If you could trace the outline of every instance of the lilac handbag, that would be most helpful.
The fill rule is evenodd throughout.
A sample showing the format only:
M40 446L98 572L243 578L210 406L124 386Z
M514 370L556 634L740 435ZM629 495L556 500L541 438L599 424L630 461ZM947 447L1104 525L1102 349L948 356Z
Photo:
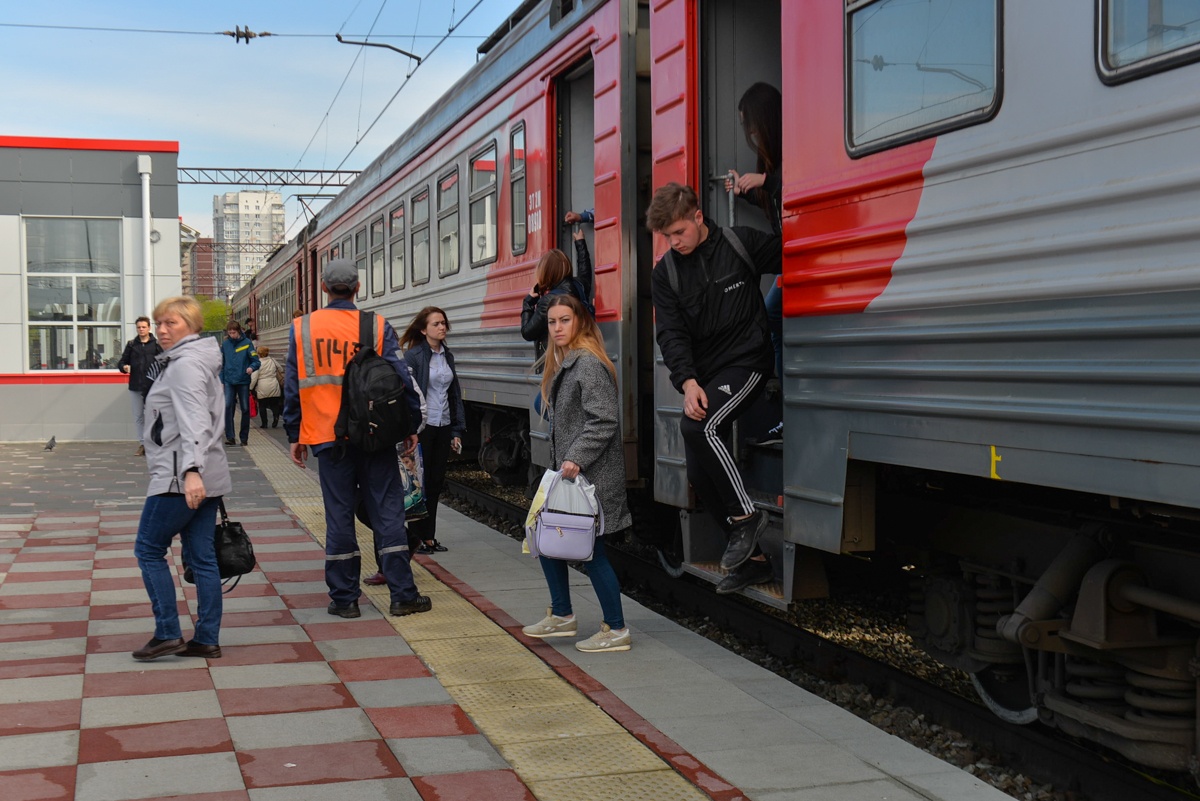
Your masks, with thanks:
M529 541L532 555L568 561L591 561L593 553L595 538L603 532L603 513L596 498L594 486L582 475L573 481L565 480L558 472L547 490L546 501L538 514Z

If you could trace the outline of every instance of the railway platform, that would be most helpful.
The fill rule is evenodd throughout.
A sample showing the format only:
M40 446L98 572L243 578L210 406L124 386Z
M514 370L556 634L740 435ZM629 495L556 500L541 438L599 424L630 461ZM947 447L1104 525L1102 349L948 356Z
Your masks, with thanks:
M1001 801L1003 793L625 598L634 649L616 654L580 654L571 640L535 641L521 635L520 626L543 616L548 596L540 570L515 541L444 507L439 512L439 538L450 550L413 559L418 586L434 600L432 612L401 618L388 617L386 588L366 587L360 620L327 616L323 566L323 513L315 475L292 466L278 440L254 428L250 446L229 451L235 487L226 504L253 537L260 566L226 597L221 660L166 658L142 664L129 656L152 632L151 614L131 548L144 492L144 465L129 443L63 443L51 452L34 445L0 445L0 798L93 801L175 798L209 801L348 798L405 801L611 799L753 801ZM572 575L573 596L582 637L599 626L600 612L585 576ZM180 612L187 637L195 590L180 581ZM368 531L360 530L365 574L374 571Z

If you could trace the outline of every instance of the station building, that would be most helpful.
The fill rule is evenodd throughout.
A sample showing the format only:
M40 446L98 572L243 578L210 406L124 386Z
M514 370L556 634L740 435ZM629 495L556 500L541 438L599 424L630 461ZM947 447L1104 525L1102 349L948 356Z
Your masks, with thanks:
M156 300L181 293L179 202L177 184L178 142L168 141L101 140L0 136L0 410L0 442L92 440L136 440L125 375L115 369L126 342L136 335L135 319L150 313Z

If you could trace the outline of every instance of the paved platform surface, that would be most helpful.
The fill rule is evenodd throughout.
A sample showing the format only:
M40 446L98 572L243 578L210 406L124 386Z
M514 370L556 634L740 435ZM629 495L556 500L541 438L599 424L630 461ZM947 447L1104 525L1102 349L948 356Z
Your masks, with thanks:
M181 797L197 801L352 798L406 801L606 799L804 801L998 801L1009 797L625 598L634 649L625 653L581 654L567 638L541 642L520 635L520 625L541 618L549 601L540 569L515 541L444 507L439 514L439 538L450 551L413 560L419 587L434 600L433 612L402 618L386 616L387 588L366 588L360 620L327 616L323 568L323 513L314 476L291 465L276 440L255 428L249 447L230 450L235 487L226 504L251 533L260 565L225 599L221 660L166 658L142 664L128 655L152 634L151 614L132 549L144 488L144 465L128 443L61 443L53 453L31 445L0 445L0 800L65 799L104 801ZM572 574L573 599L584 638L599 627L600 610L585 575ZM190 632L195 589L181 582L178 599L184 633ZM368 532L360 529L365 573L372 570Z

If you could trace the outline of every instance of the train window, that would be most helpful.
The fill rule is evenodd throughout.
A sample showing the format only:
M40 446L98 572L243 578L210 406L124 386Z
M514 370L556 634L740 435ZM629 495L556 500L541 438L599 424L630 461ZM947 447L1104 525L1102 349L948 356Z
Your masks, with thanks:
M354 257L359 283L358 291L356 297L359 301L365 299L368 294L367 256L368 252L367 243L367 229L363 227L357 231L354 237ZM345 251L349 253L349 244L347 239L344 244Z
M384 220L382 216L371 223L370 232L370 244L371 292L373 296L378 296L383 294L386 288L384 272L385 272L384 247Z
M390 285L393 290L403 289L405 285L404 207L402 204L391 211L390 216L390 232L391 280Z
M512 253L516 255L525 252L527 245L527 215L525 165L525 129L523 123L512 130L510 144L510 166L512 245Z
M421 194L414 197L412 201L412 224L413 228L411 245L412 251L412 282L414 286L428 282L430 278L430 247L429 214L428 210L429 198L429 190L424 190Z
M339 256L339 248L336 244L330 247L329 256L330 261L337 259Z
M1099 0L1099 20L1097 51L1101 78L1107 83L1117 83L1174 67L1200 59L1200 0Z
M998 0L931 0L917 5L906 0L846 0L847 149L853 158L989 119L998 110L1000 95L1000 5Z
M438 199L439 277L455 274L459 269L459 175L457 170L442 178L438 185Z
M470 262L473 267L495 260L497 255L496 159L497 149L495 143L471 160L470 213L470 233L469 244L471 252Z

